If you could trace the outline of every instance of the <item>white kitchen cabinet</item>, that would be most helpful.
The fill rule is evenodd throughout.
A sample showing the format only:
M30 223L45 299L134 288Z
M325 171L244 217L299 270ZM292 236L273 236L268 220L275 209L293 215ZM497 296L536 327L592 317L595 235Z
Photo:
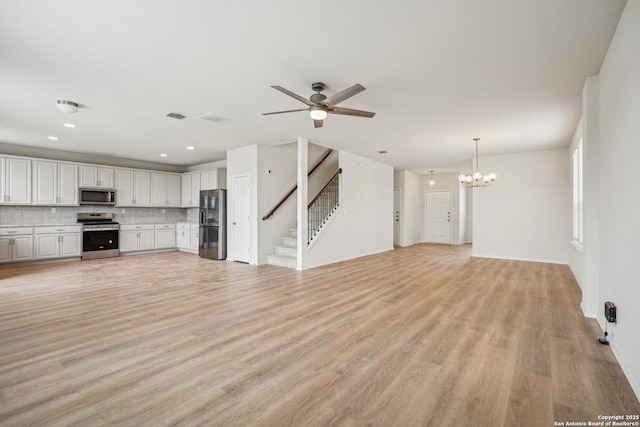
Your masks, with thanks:
M199 207L199 200L201 173L199 172L191 172L189 173L185 173L181 175L181 207L187 207L185 208L195 207Z
M181 222L176 224L176 245L179 249L184 250L189 249L190 245L190 223Z
M181 188L180 175L164 173L151 173L151 206L164 207L180 207L180 192Z
M68 257L80 257L82 250L82 235L80 226L53 226L51 227L37 227L35 230L35 243L36 259L44 259Z
M29 227L16 227L14 228L4 228L0 229L0 263L17 262L31 260L33 259L33 228Z
M189 247L192 252L198 253L199 247L199 225L197 224L191 224L190 231L190 243Z
M150 172L145 171L116 169L116 206L150 206Z
M32 200L31 187L31 159L3 156L0 159L0 204L11 204L26 205L31 204Z
M74 164L43 161L33 161L33 192L34 204L41 205L78 205L78 165Z
M80 165L80 187L107 188L114 188L114 169L112 168L87 165Z
M179 250L187 252L196 253L198 252L199 244L199 228L198 224L196 224L185 222L179 222L176 226L176 245Z
M218 189L218 172L217 168L212 170L206 170L200 172L200 184L201 182L200 189L203 190L207 190Z
M159 249L176 248L176 228L175 224L156 224L155 227L155 248Z
M200 172L201 176L201 184L200 189L203 190L227 189L226 168L215 168L217 169L205 170Z
M120 238L119 240L120 252L126 252L150 250L154 249L154 224L143 224L133 225L127 224L120 226Z

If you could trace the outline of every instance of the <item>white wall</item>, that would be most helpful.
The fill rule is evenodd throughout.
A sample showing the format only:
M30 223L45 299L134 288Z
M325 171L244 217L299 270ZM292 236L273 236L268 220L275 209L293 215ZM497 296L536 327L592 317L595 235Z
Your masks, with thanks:
M257 264L265 264L265 256L274 252L274 245L281 243L281 236L285 235L288 229L296 225L296 197L295 193L267 220L261 219L273 209L280 201L296 184L297 158L297 143L290 143L274 147L266 146L258 146L257 160L258 164L257 169L258 217L257 223L258 227L258 243Z
M339 164L343 171L341 178L342 194L342 205L321 234L317 237L309 248L303 243L305 248L302 252L302 270L393 249L393 167L346 152L339 152Z
M256 265L258 260L258 194L256 185L258 174L257 168L258 148L256 145L231 150L227 152L227 179L228 183L227 200L228 211L227 228L227 260L234 261L233 251L234 247L233 234L233 203L234 199L233 188L233 177L241 175L249 175L250 179L251 206L250 211L250 242L251 246L250 257L250 264Z
M571 203L568 149L542 151L498 156L484 157L481 163L484 172L496 172L499 178L493 186L484 188L474 188L473 243L473 256L512 259L566 264L568 260L568 242L571 237Z
M599 249L599 306L609 299L618 306L618 323L609 325L611 347L636 394L640 398L640 341L638 333L640 329L640 265L637 254L640 235L640 188L637 177L638 160L640 156L640 144L638 140L640 132L640 0L630 0L627 4L600 71L599 111L601 148L600 152ZM602 307L598 311L598 320L603 326Z
M466 189L465 193L466 203L466 228L465 243L473 243L473 191L470 189Z
M583 293L583 302L584 300L585 288L586 284L585 279L585 269L583 253L583 248L575 247L570 241L568 245L569 251L569 255L568 264L575 278ZM581 118L572 138L572 141L569 148L569 164L571 177L573 177L573 163L571 159L571 156L577 145L583 137L583 127L584 119ZM586 141L583 141L583 151L586 144ZM573 183L572 185L572 192L573 190Z
M422 241L422 222L421 215L422 205L421 176L411 172L399 170L394 172L394 188L400 188L400 233L398 240L398 246L409 246L418 243Z

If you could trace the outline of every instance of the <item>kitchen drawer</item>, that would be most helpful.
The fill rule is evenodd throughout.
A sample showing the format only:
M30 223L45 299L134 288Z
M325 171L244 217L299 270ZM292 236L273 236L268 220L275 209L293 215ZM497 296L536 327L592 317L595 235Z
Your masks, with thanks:
M77 225L71 226L59 226L37 227L35 229L35 235L44 234L49 234L72 233L77 233L81 232L81 226Z
M33 233L33 228L31 227L13 227L11 228L0 228L0 236L5 236L26 235L32 235Z
M166 229L170 229L174 230L176 228L175 224L156 224L155 227L156 230Z
M124 225L120 225L120 230L123 231L134 231L149 230L153 230L155 225L151 224L122 224Z

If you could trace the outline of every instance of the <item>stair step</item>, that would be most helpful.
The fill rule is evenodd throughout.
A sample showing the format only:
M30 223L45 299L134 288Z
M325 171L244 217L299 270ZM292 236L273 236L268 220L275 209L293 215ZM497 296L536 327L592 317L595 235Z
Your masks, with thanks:
M276 256L277 255L283 255L295 258L297 257L297 248L296 246L284 245L275 245L274 247Z
M297 247L297 237L284 236L282 237L281 238L281 243L282 245L287 246Z
M290 238L291 237L297 238L297 228L289 228L288 230Z
M276 266L287 267L287 268L296 269L297 263L296 257L285 256L285 255L270 254L266 256L265 260L267 264Z

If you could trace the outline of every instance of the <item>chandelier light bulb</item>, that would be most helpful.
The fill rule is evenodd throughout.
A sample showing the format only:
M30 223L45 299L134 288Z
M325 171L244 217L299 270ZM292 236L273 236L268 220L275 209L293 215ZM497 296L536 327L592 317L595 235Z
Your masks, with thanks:
M497 178L497 174L493 172L483 175L479 170L478 142L480 138L473 138L475 145L475 172L471 175L465 175L463 174L458 177L460 184L465 187L482 187L489 186L493 184Z

